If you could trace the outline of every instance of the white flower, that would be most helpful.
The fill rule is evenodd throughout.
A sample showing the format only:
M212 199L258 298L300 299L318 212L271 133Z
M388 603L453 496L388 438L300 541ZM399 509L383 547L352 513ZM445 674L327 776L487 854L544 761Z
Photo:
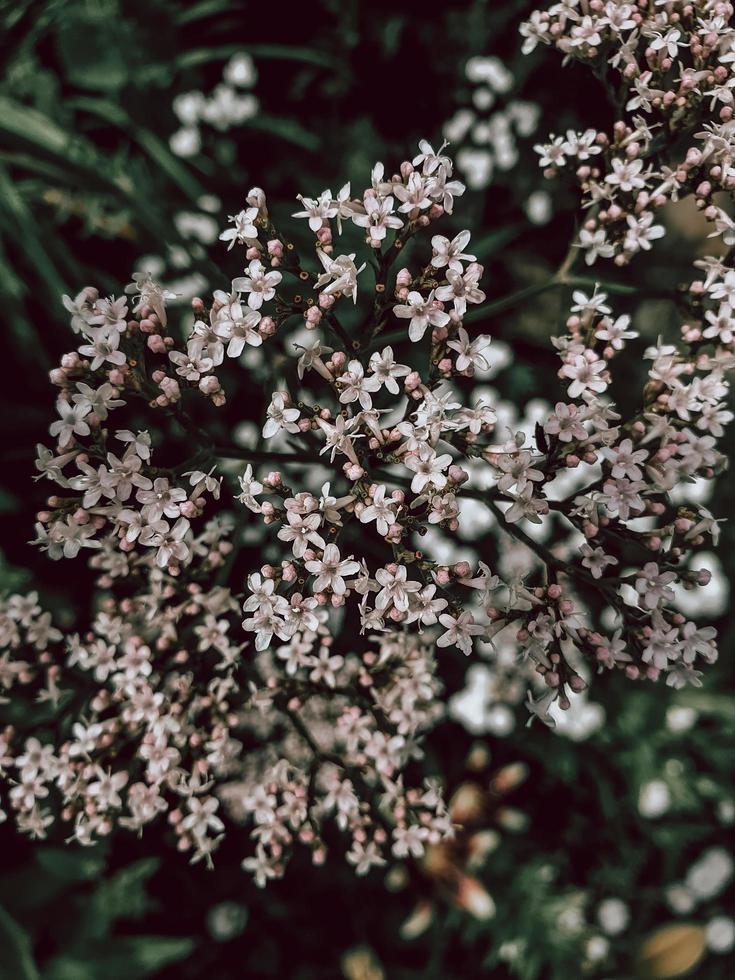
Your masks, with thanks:
M72 404L60 398L55 406L61 418L52 423L49 428L50 435L58 438L60 447L63 448L71 443L74 435L85 436L90 435L90 427L84 420L91 408L83 403Z
M603 484L603 492L599 498L612 516L617 515L624 521L629 519L631 511L638 512L643 511L645 506L640 494L645 487L644 481L632 481L625 479L609 480Z
M94 371L100 368L106 362L116 366L120 366L126 363L126 354L119 349L120 335L116 332L108 336L106 333L95 331L91 344L81 345L79 349L79 353L91 359L90 369Z
M155 542L158 546L156 557L156 564L163 569L173 561L184 562L189 558L189 547L184 539L189 534L190 524L186 518L180 516L174 526L162 534L160 540Z
M444 472L452 463L452 457L447 454L437 456L435 451L428 444L422 444L417 453L413 453L405 457L404 465L415 472L415 476L412 478L411 489L413 493L421 493L428 485L440 490L446 486L447 478Z
M431 200L440 205L447 214L453 214L454 198L463 195L466 189L465 185L457 180L450 180L451 172L451 166L442 163L430 178L427 187L427 192Z
M575 404L568 405L562 402L556 404L554 412L544 424L544 431L549 434L558 436L560 442L569 442L573 439L583 441L587 439L587 431L582 423L585 417Z
M101 327L109 333L115 331L122 333L126 331L127 327L127 319L128 309L125 297L116 298L114 297L98 299L95 308Z
M194 125L199 121L205 100L205 96L202 92L195 91L178 94L173 100L172 108L182 124L186 126Z
M172 519L179 517L181 508L180 504L187 499L187 492L181 488L170 486L167 478L155 478L152 488L142 488L137 491L136 498L143 505L143 515L147 521L153 523L161 519L164 515Z
M633 444L631 439L625 439L615 447L603 447L602 455L612 463L611 474L614 479L627 478L631 480L641 480L643 473L639 465L650 455L646 450L633 450Z
M328 382L332 382L332 376L322 360L322 354L329 354L333 352L333 348L324 346L318 338L310 348L304 348L295 344L294 347L303 351L299 358L297 365L297 371L299 379L303 379L304 375L309 370L314 369Z
M540 156L539 165L544 168L551 167L562 167L566 165L566 159L565 155L567 146L566 140L562 136L552 137L548 144L538 144L534 146L534 151Z
M360 569L360 564L351 558L341 559L339 551L336 545L329 543L325 548L321 559L311 560L305 563L306 570L317 576L312 586L315 592L321 592L328 589L339 595L344 594L347 588L345 577L356 574Z
M300 411L294 407L286 407L285 397L279 392L275 392L267 411L267 419L262 432L264 438L271 438L283 430L291 433L295 433L300 431L296 421L300 416Z
M607 389L607 383L601 376L606 370L606 362L602 360L591 361L580 354L574 356L572 360L563 366L562 373L565 377L572 379L572 383L568 386L567 392L570 398L577 398L585 392L589 391L600 394Z
M334 461L335 453L339 451L347 456L353 464L357 465L359 461L352 444L354 439L363 438L362 434L350 431L354 424L354 420L347 420L340 414L335 418L334 425L321 418L317 418L317 423L326 436L325 446L320 451L320 456L331 450L330 460Z
M392 394L397 395L399 391L399 385L395 379L407 376L411 370L407 365L395 363L392 347L388 346L380 352L375 352L370 356L369 368L379 382Z
M434 304L435 291L431 292L426 300L416 291L411 291L408 295L406 304L397 304L394 308L394 313L398 318L410 318L409 331L410 341L417 342L422 339L428 326L437 327L444 327L449 321L449 315Z
M644 565L640 575L636 580L635 587L641 598L642 604L648 609L655 609L664 602L674 600L674 591L667 586L676 580L676 573L671 571L660 573L658 563L650 562Z
M479 279L483 271L481 266L474 264L461 273L451 267L447 269L446 277L448 281L448 285L438 287L436 291L436 298L444 302L453 300L455 312L460 317L466 313L468 303L476 304L484 302L485 294L478 286Z
M228 242L228 252L237 243L241 245L252 242L257 239L258 232L254 223L258 216L258 208L252 207L241 211L236 215L230 215L228 219L234 226L223 231L219 236L219 240Z
M86 408L95 414L100 421L104 421L108 418L110 410L124 406L127 402L117 397L117 390L107 381L96 389L82 382L76 382L77 393L72 396L73 402Z
M241 866L244 870L253 874L257 887L264 888L268 880L276 877L276 871L268 855L260 843L257 847L255 856L246 858L241 862Z
M470 240L471 233L466 230L461 232L450 241L448 238L439 235L433 236L431 241L433 253L431 264L434 268L440 269L446 266L458 272L462 272L462 262L473 262L477 260L474 255L463 253Z
M377 391L380 387L380 379L374 376L365 376L362 363L355 358L348 363L346 372L336 379L342 389L338 400L343 404L349 404L358 400L363 409L368 410L372 407L372 400L369 393Z
M447 156L442 154L442 150L448 145L444 141L436 153L430 143L426 139L421 139L418 144L420 153L412 159L412 165L416 167L422 166L423 173L429 175L434 173L440 166L451 167L451 159Z
M436 598L437 585L430 584L419 590L412 592L409 596L409 608L405 623L419 622L419 627L433 625L437 622L439 613L448 606L448 601L442 597Z
M406 827L399 826L393 829L392 834L393 838L392 853L395 857L402 858L412 857L419 858L423 856L425 849L425 842L429 835L429 828L422 825L411 825Z
M201 377L210 373L215 366L211 357L203 357L193 354L191 356L180 351L173 350L169 352L169 357L172 363L176 365L176 373L180 376L189 381L195 382L199 381Z
M658 33L654 34L653 40L649 41L650 48L654 51L666 51L670 58L676 58L679 46L686 47L687 43L683 41L679 41L682 35L680 30L672 28L664 35Z
M375 842L370 840L365 844L354 838L350 850L346 856L347 861L355 866L355 873L359 876L364 876L374 867L384 866L387 862L382 856Z
M294 557L302 558L308 546L312 544L322 549L326 548L326 543L318 532L321 522L321 515L317 513L304 516L290 510L287 513L287 524L280 528L277 535L280 540L292 543Z
M381 199L372 194L367 194L364 200L365 214L353 214L353 220L354 224L368 229L368 237L371 242L380 243L385 237L387 229L397 229L403 227L403 220L393 215L394 203L392 196Z
M350 494L337 498L331 495L330 482L326 482L322 485L321 492L318 504L320 512L323 514L324 521L338 526L342 526L342 522L340 511L343 508L354 502L354 497Z
M282 279L281 273L274 270L267 272L262 263L257 259L253 259L248 266L245 276L234 279L232 283L232 289L236 292L248 292L248 306L253 310L258 310L264 302L271 300L275 295L275 288Z
M567 130L566 139L564 146L565 153L571 156L575 156L578 160L583 161L589 159L589 157L600 153L602 148L596 141L598 133L594 128L590 128L583 132L576 132L572 130Z
M647 818L657 818L667 812L671 803L671 795L667 784L661 780L652 780L641 787L638 800L638 808L641 815Z
M223 77L229 84L245 88L251 87L255 82L257 78L257 72L251 56L245 52L239 52L232 56L232 57L223 70Z
M67 311L72 314L70 323L72 330L76 333L88 333L90 327L99 325L103 319L92 306L88 290L84 288L73 300L67 295L62 295L62 304Z
M580 553L584 556L582 559L582 565L590 570L592 576L596 579L600 579L608 565L617 565L619 560L606 554L603 549L599 547L593 548L589 545L585 543L580 546Z
M580 21L571 28L570 46L575 47L597 47L601 42L601 37L599 33L599 28L597 20L589 16L583 16Z
M542 471L535 469L532 465L534 461L532 453L526 450L515 453L506 453L499 456L497 463L498 468L502 471L503 475L498 481L498 489L505 493L515 485L518 493L523 493L530 483L544 481L544 475Z
M409 176L405 186L401 184L394 187L395 196L403 203L398 207L399 212L409 214L414 211L425 210L431 206L431 200L427 193L427 184L424 178L418 171L413 171Z
M726 916L716 916L708 922L705 930L706 936L706 942L708 949L716 953L729 953L735 945L735 920Z
M485 634L485 627L475 623L472 614L468 611L464 611L456 617L448 614L439 615L439 623L447 630L436 641L438 647L457 646L466 656L472 652L472 636Z
M630 913L627 905L621 900L617 898L609 898L602 901L599 906L597 912L597 919L602 929L609 935L617 935L625 930L630 920Z
M236 498L241 502L250 510L255 513L261 513L261 506L255 498L263 492L263 485L254 478L252 466L249 463L244 472L239 478L239 482L241 489L241 493Z
M543 724L550 728L556 728L556 722L549 710L552 704L558 696L558 692L552 689L541 694L538 698L534 699L530 689L527 693L527 697L526 706L531 716L527 724L530 725L534 718L538 718Z
M491 338L485 335L480 335L471 342L467 331L461 326L458 330L458 339L447 342L448 347L458 352L456 360L456 370L461 372L471 367L487 371L489 364L482 352L489 346Z
M528 519L533 523L542 524L541 515L548 513L548 504L546 500L533 496L533 484L529 483L513 499L512 505L505 511L504 518L509 523L515 523L524 518Z
M571 312L580 313L584 319L592 314L611 314L611 308L606 304L607 294L597 291L597 286L596 284L591 297L580 290L574 290L572 296L574 303L571 307Z
M585 261L587 265L593 265L599 255L604 258L611 258L615 253L615 247L607 238L607 233L604 228L598 228L593 231L585 228L581 228L579 234L579 246L585 249Z
M381 588L375 599L375 605L377 609L382 611L388 608L391 604L400 612L406 612L409 607L410 594L421 590L421 582L407 581L407 567L400 565L393 571L383 568L376 570L376 579Z
M218 311L214 327L215 333L219 336L228 341L227 353L228 357L240 357L246 343L251 346L260 346L263 340L256 328L261 319L261 315L259 311L252 309L244 311L240 302L234 302L223 307Z
M606 183L618 186L620 190L628 192L645 187L647 181L641 175L643 161L639 159L632 160L615 157L611 160L612 170L605 178Z
M323 291L326 294L341 293L346 296L352 298L355 304L357 299L357 276L366 267L364 262L358 269L354 263L355 253L348 255L341 255L333 259L322 250L318 249L317 254L325 271L316 279L315 288L319 289L326 286Z
M630 322L630 317L624 314L613 321L606 317L600 323L598 327L595 331L595 336L599 339L605 340L614 350L622 350L625 346L624 341L628 339L632 339L638 336L637 332L628 329Z
M224 825L221 819L215 815L220 802L214 797L207 797L200 799L196 797L192 797L187 800L188 813L181 822L181 828L189 833L194 837L201 837L206 835L209 830L217 833L224 830Z
M541 11L535 9L532 13L528 21L522 23L519 28L519 32L524 38L521 50L523 54L529 54L535 49L539 42L547 44L550 43L549 34L550 26L550 22Z
M361 511L359 520L363 523L369 523L375 520L378 533L382 536L386 536L389 531L389 527L396 522L396 502L391 499L385 500L386 489L385 485L379 485L372 497L372 503Z
M646 212L638 216L628 215L626 220L629 227L624 240L624 247L627 251L635 252L642 248L645 252L651 249L651 241L658 239L666 233L663 225L653 225L654 216L652 212Z
M332 196L331 190L324 190L317 199L310 199L298 194L297 198L303 204L304 210L294 213L291 217L300 218L308 218L309 228L314 232L318 232L325 222L337 215L338 207Z
M134 296L135 303L134 312L139 312L144 306L150 306L159 318L163 326L167 326L167 314L165 305L167 300L176 298L176 294L162 287L154 281L149 272L145 271L133 274L133 281L125 289L126 294Z
M103 770L100 766L95 766L95 772L98 779L88 785L87 792L94 800L96 806L103 810L122 807L122 801L118 791L128 782L128 774L123 771L112 774Z
M175 131L169 138L169 145L173 154L180 157L186 158L194 156L201 151L201 138L199 129L195 126L184 126Z
M328 647L321 647L317 658L312 658L311 662L312 668L309 674L310 680L316 684L323 683L332 688L336 686L336 672L344 665L344 658L339 655L331 655Z

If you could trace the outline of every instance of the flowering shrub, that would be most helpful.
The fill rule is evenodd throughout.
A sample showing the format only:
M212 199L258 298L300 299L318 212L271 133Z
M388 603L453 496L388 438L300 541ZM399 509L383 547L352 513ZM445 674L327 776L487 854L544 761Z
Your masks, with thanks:
M518 296L483 304L491 292L466 231L446 236L435 224L454 211L465 189L444 150L422 141L417 155L389 175L378 162L366 190L301 196L294 217L314 234L314 255L302 257L269 212L264 191L255 187L220 238L242 261L230 288L191 302L195 320L183 342L167 317L168 292L141 272L119 297L104 297L92 286L64 301L80 343L50 375L59 392L52 448L38 447L38 474L59 487L39 515L37 543L54 560L88 554L100 588L88 630L63 637L34 595L9 597L2 606L3 681L12 702L40 701L37 723L20 722L2 735L7 800L20 830L42 838L57 819L69 825L72 839L88 845L120 826L138 832L164 813L181 850L209 862L230 820L250 827L252 846L242 863L260 885L282 873L297 842L323 861L331 822L347 837L346 857L360 875L391 860L441 853L459 820L444 801L442 780L425 755L425 739L444 716L444 669L472 669L479 646L511 650L530 712L548 724L588 685L592 671L620 670L633 682L664 680L671 687L700 684L700 667L717 659L715 632L682 614L676 590L707 587L709 572L688 565L693 549L717 537L717 520L701 506L675 500L681 484L713 478L726 462L715 446L732 414L724 406L733 346L734 272L726 255L697 261L704 274L680 293L680 342L660 341L645 351L649 375L633 412L618 410L612 396L626 381L626 345L638 335L610 297L627 289L574 273L577 256L625 265L664 234L660 209L691 193L727 246L730 220L711 195L730 186L730 3L641 5L593 2L584 16L568 3L537 14L523 27L528 51L539 39L592 64L625 108L612 133L570 132L541 146L541 165L551 177L576 160L583 218L566 260L545 288L573 287L565 333L552 339L559 356L559 400L531 432L509 427L475 385L493 371L493 344L472 325ZM221 443L200 417L233 396L220 378L227 358L248 365L254 348L269 348L274 383L260 438L247 445ZM468 559L442 560L480 509L483 528L494 527L528 554L523 571L491 566L467 546ZM240 581L233 571L246 519L268 526L281 554ZM230 482L231 459L247 463Z

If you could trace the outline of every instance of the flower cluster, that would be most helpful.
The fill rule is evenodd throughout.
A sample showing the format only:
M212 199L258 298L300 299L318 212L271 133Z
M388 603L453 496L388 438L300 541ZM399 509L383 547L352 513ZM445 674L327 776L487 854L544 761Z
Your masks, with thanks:
M473 88L470 105L462 105L443 125L443 135L456 147L456 165L471 190L487 188L498 174L513 172L519 161L519 143L529 137L537 130L541 109L539 105L516 97L513 91L516 83L513 75L498 57L472 57L465 64L464 75ZM535 192L528 203L527 211L531 220L543 223L550 207L543 203L548 196L544 192Z
M735 150L735 125L733 118L735 31L732 25L733 4L719 0L656 3L586 2L572 0L535 13L520 29L525 37L524 50L529 53L539 42L553 45L571 59L589 64L604 81L615 101L624 110L610 133L591 128L583 132L570 131L536 147L547 176L572 167L582 192L582 206L587 215L580 229L578 244L590 266L601 256L624 266L638 251L646 251L666 232L659 216L663 207L690 194L714 229L711 237L721 237L728 247L735 242L735 223L714 198L718 191L731 191L735 185L732 161Z
M699 683L699 666L717 658L714 631L688 619L677 607L677 590L707 586L709 573L688 565L694 548L717 537L717 521L706 509L676 502L671 492L682 482L711 479L725 464L716 444L732 414L724 406L733 361L735 271L726 260L706 259L682 302L687 311L679 343L660 341L646 351L649 369L637 409L623 414L612 401L618 361L637 334L628 315L615 315L604 286L574 291L565 333L553 340L560 359L558 401L529 432L508 422L473 382L493 369L493 343L475 329L487 288L467 230L435 229L465 191L445 150L421 141L417 155L392 173L376 163L366 189L301 195L294 219L314 250L304 259L271 217L263 190L254 187L221 238L238 273L208 301L195 297L187 339L180 343L166 313L170 295L147 274L137 274L123 298L104 298L92 287L64 300L80 342L51 375L59 390L52 448L39 447L37 469L58 488L39 515L38 542L55 559L90 549L100 588L89 629L61 637L32 597L11 597L2 608L3 684L19 699L27 691L56 708L64 723L5 730L2 757L8 801L20 828L41 837L57 817L71 825L73 839L89 844L119 825L137 831L164 813L181 849L208 861L231 822L248 826L253 847L242 863L260 885L283 873L295 845L308 846L316 863L323 861L331 822L347 837L346 857L360 875L392 859L418 859L454 836L456 819L425 756L425 740L444 717L445 664L461 675L487 646L501 648L513 704L527 690L531 714L550 724L588 684L592 670L621 669L631 681L660 679L675 687ZM225 402L226 375L267 342L273 351L270 395L258 437L237 445L218 445L197 419ZM472 520L525 552L523 570L463 545ZM245 523L263 530L265 562L240 577L235 571ZM537 16L525 33L562 39L557 23L579 28L572 3L553 16ZM598 157L606 150L595 134L576 140L577 151ZM651 234L653 214L638 196L634 220ZM633 12L622 31L650 32L652 24ZM638 188L635 152L628 177L609 186ZM152 432L132 425L142 409L157 423ZM610 238L627 261L637 250ZM720 57L722 28L706 57ZM577 50L593 58L590 34Z
M222 79L209 95L198 90L180 94L174 99L173 108L181 127L169 138L172 152L181 157L195 156L201 151L202 143L201 126L205 124L220 132L242 125L257 114L259 106L258 98L247 90L253 87L257 77L257 71L250 55L240 52L232 56L223 69Z

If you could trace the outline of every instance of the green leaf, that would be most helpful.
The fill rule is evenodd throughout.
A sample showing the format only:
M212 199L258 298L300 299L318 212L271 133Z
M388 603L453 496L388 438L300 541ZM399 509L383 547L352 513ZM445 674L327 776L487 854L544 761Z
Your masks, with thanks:
M38 151L55 158L57 164L62 166L68 183L78 188L80 175L84 178L84 186L110 191L130 204L140 225L151 233L156 240L165 240L170 231L152 211L149 201L142 197L128 174L112 160L99 152L93 143L76 133L73 139L46 115L0 94L0 136L4 134L23 144L32 146ZM103 102L107 111L120 112L114 103L89 98L88 103ZM197 197L201 189L197 186Z
M720 694L705 690L698 690L690 688L678 694L676 700L678 704L693 708L701 713L720 717L724 721L735 722L735 701L729 696L725 694Z
M120 32L127 24L121 24L117 18L111 17L112 11L95 11L91 8L74 11L73 15L60 19L57 35L57 45L67 80L76 87L98 91L118 90L129 80L128 56Z
M36 271L44 281L50 295L60 295L66 291L67 286L47 252L37 232L37 224L4 168L0 167L0 222L7 234L19 243Z
M140 919L157 904L146 892L146 884L161 864L158 858L149 858L140 860L120 870L110 877L102 879L90 902L90 913L82 929L83 941L101 939L108 934L113 923L119 919Z
M193 951L195 944L194 939L162 936L144 936L117 937L101 943L90 944L83 957L64 955L55 958L44 967L44 980L114 980L141 980L154 974L168 964L183 960Z
M9 137L55 158L71 183L81 173L96 187L103 187L135 199L133 185L124 173L110 173L109 162L98 152L93 143L76 134L72 138L45 114L0 94L0 134L4 133Z
M0 906L0 979L5 980L41 980L41 976L33 960L31 942L27 932Z
M183 26L208 17L226 13L230 7L230 0L202 0L202 2L196 3L178 12L174 18L175 25Z
M510 242L524 231L527 226L525 223L517 223L496 230L475 240L470 243L471 250L480 260L485 259L499 252Z
M32 143L52 154L59 155L65 154L71 141L68 135L50 119L40 112L30 107L18 103L3 95L0 95L0 129L13 136Z
M17 497L4 488L0 487L0 515L6 515L18 512L20 509L20 502Z
M247 126L252 129L263 131L307 150L315 152L320 148L321 143L319 138L313 133L305 129L292 120L284 118L271 116L261 113L247 121Z
M181 71L216 61L227 60L236 54L247 53L256 59L288 61L328 68L335 67L334 59L323 53L309 48L274 44L232 44L206 48L200 48L182 52L175 61L175 67ZM185 11L185 15L192 11Z
M42 869L56 877L68 882L88 881L97 878L104 868L105 862L105 856L97 851L55 848L51 847L42 847L35 851L36 860Z
M95 97L81 96L68 101L68 105L88 112L125 131L132 141L137 143L162 172L163 171L194 203L205 194L205 189L184 164L180 162L154 133L140 126L122 109L115 103L109 100Z

